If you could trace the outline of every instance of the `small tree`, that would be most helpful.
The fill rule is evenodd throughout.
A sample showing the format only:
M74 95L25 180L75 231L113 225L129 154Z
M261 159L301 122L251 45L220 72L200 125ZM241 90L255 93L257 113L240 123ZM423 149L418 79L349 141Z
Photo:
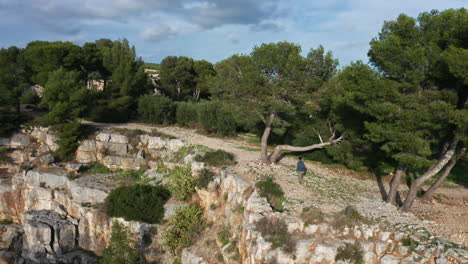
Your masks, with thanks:
M127 227L123 225L116 221L112 222L112 229L110 241L107 247L104 249L102 258L99 264L133 264L140 263L136 242L133 238L134 236Z

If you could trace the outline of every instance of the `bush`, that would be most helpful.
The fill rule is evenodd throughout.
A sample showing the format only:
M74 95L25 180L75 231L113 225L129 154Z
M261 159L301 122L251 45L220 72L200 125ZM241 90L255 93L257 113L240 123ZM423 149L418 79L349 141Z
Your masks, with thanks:
M235 165L236 163L235 155L231 153L221 150L211 150L206 152L206 153L202 155L198 155L194 158L196 161L203 162L210 166L215 166L217 167L222 166Z
M366 218L361 215L354 206L347 206L344 210L336 215L334 220L332 223L333 226L338 229L345 227L352 227L363 223L367 224L371 222Z
M347 263L361 264L365 263L364 262L361 250L358 244L345 243L345 245L338 248L337 251L337 255L335 256L335 260L338 261L338 260L347 261Z
M176 104L176 121L179 125L184 126L193 127L197 124L198 120L198 117L196 103L190 102L179 102L177 103Z
M83 166L80 170L79 172L99 173L112 173L112 170L111 170L100 163L98 162L94 162L87 166Z
M202 169L199 176L198 176L196 184L197 188L205 188L208 186L209 182L213 181L214 177L214 173L210 170L205 168L203 169Z
M162 235L163 237L163 242L164 246L168 248L174 256L183 248L191 245L196 234L203 230L205 223L203 216L203 211L200 207L196 206L186 206L177 208L175 214L169 218L166 224L166 229Z
M58 136L57 145L58 143L59 149L55 153L60 160L65 161L73 160L74 158L75 152L79 145L79 139L83 136L82 132L83 130L82 126L79 122L75 121L68 123L64 124L55 126L55 129L59 130L60 132Z
M176 198L180 200L185 200L190 198L195 191L196 179L192 176L191 167L190 165L183 167L179 167L171 171L169 176L171 180L169 185L169 189Z
M267 200L275 211L282 211L283 209L282 201L284 196L283 197L284 194L281 188L277 183L273 182L272 178L269 178L264 181L257 182L256 186L259 190L259 195L266 198Z
M304 222L307 225L316 224L320 223L324 221L324 216L322 212L318 208L314 207L305 207L307 208L303 208L303 210L301 214L301 218Z
M100 264L113 264L120 263L135 264L140 263L138 251L136 250L137 246L136 241L131 238L135 236L133 235L127 227L116 221L112 224L111 238L108 245L104 250Z
M159 186L141 185L135 185L131 186L127 186L119 187L113 190L106 199L107 214L112 217L123 217L125 220L130 221L135 220L150 223L159 223L164 215L164 204L170 198L170 193L164 188Z
M255 229L262 234L266 241L272 243L272 250L280 247L287 253L291 253L294 251L296 244L288 230L286 222L282 219L278 218L272 218L264 217L255 223Z
M40 98L37 94L36 92L32 92L25 95L20 98L20 103L23 104L33 104L35 105L39 103L41 99Z
M145 95L141 96L138 102L138 111L139 117L142 121L151 123L160 124L170 124L174 123L175 115L175 104L170 98L163 96Z
M237 124L231 111L232 110L224 106L222 102L214 101L205 101L197 104L198 121L203 128L206 132L215 134L221 136L236 135L237 129Z

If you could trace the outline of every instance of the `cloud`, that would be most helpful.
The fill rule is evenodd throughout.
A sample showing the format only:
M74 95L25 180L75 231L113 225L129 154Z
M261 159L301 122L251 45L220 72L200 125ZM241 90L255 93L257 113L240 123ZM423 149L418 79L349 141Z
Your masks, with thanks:
M167 25L161 25L159 26L154 27L150 28L147 28L141 32L140 36L143 40L150 41L160 41L164 39L167 39L179 34L179 32L173 28Z
M229 41L234 44L238 44L240 41L240 37L236 34L230 33L232 34L230 34L225 38Z

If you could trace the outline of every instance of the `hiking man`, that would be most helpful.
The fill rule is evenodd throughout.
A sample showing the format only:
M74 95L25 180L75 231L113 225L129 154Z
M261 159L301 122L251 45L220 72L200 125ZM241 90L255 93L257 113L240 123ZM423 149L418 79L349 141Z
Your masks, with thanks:
M301 184L303 184L303 178L307 171L307 167L306 169L304 162L302 161L302 157L299 157L299 161L297 163L296 171L298 175L300 185Z

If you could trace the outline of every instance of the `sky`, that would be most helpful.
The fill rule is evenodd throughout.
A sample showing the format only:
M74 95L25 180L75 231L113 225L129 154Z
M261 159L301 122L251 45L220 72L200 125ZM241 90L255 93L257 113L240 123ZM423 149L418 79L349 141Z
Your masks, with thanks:
M57 41L70 41L79 45L102 38L108 38L113 40L126 38L136 47L137 55L147 62L157 63L167 56L187 56L198 60L203 59L215 63L235 54L249 54L253 47L266 43L284 41L292 42L300 45L305 56L310 49L322 45L333 52L334 57L338 58L342 67L356 60L368 61L367 56L370 40L378 35L385 20L394 20L401 12L415 18L420 13L435 9L440 10L465 7L468 0L299 0L98 0L0 0L0 47L18 46L23 48L29 42L36 40Z

